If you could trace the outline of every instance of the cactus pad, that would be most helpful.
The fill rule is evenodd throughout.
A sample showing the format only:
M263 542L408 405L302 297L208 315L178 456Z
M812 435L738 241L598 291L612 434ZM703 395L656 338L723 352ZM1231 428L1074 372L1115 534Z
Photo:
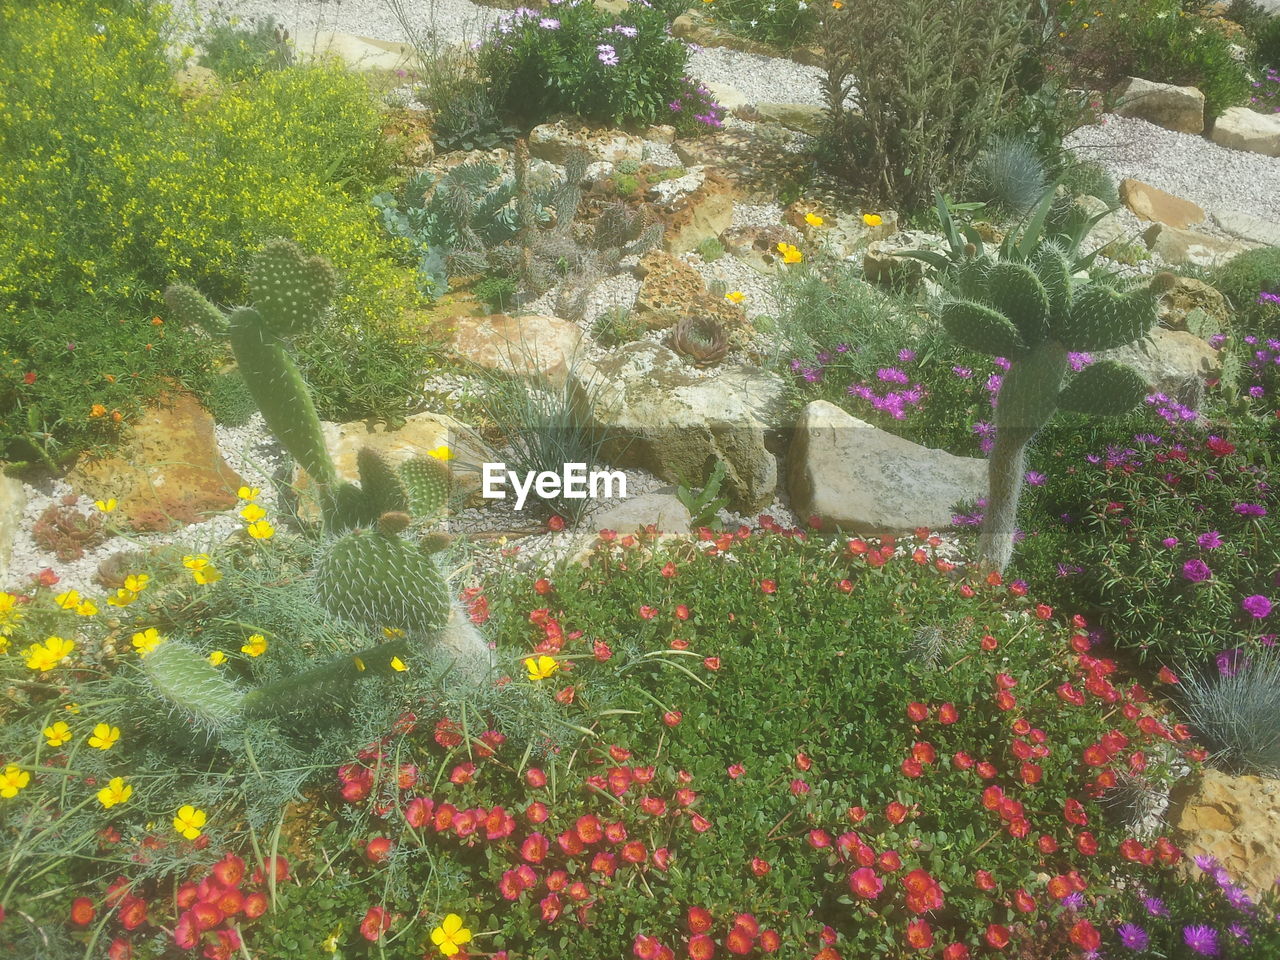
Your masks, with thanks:
M402 463L399 469L399 477L407 494L409 511L418 519L435 518L443 511L448 502L450 490L450 472L446 462L432 457L414 457Z
M203 727L216 728L226 725L240 716L243 693L200 653L181 642L170 640L160 645L141 661L141 668L160 697L172 707Z
M421 634L436 631L446 623L449 612L449 593L447 585L434 561L415 546L399 538L365 530L356 530L334 541L321 557L316 570L316 588L322 604L334 615L376 628L401 629Z
M226 333L227 321L223 313L191 286L184 284L173 284L165 290L164 297L172 318L184 324L196 324L211 334L222 335Z
M1029 346L1039 343L1047 335L1050 300L1045 288L1035 273L1026 264L1005 261L994 264L986 274L987 294L985 301L1009 319L1017 329L1023 342Z
M327 307L337 290L337 277L331 265L320 257L307 258L300 248L288 240L277 239L268 242L252 261L248 281L255 307L269 330L279 336L292 335L313 326Z
M356 456L361 488L375 517L389 511L404 511L408 509L408 495L404 485L384 456L371 447L362 447Z
M942 324L949 334L965 347L995 356L1016 356L1024 352L1027 346L1016 326L1002 313L982 303L961 300L946 303L941 312Z
M1157 319L1157 298L1144 290L1124 292L1102 284L1091 284L1074 295L1069 315L1054 320L1052 333L1070 351L1092 351L1109 349L1130 343L1146 335Z
M1060 404L1063 409L1078 413L1099 416L1119 416L1135 408L1151 390L1150 386L1135 369L1113 360L1102 360L1088 367L1075 376L1060 394Z

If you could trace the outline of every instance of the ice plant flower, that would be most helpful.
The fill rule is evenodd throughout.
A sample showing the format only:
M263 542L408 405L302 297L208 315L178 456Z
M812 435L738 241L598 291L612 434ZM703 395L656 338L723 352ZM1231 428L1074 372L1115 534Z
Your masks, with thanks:
M46 727L42 731L48 745L55 748L63 745L69 741L72 737L72 732L66 721L58 721Z
M173 825L175 830L186 839L193 840L199 838L206 823L207 817L205 812L189 804L181 806L173 819Z
M131 797L133 790L132 785L126 785L122 777L114 777L109 781L108 785L97 792L97 798L104 809L109 809L118 804L126 802Z
M110 725L104 722L96 724L87 742L92 747L105 751L111 749L121 736L119 727Z
M444 956L451 957L460 952L461 945L470 941L472 935L470 930L463 926L463 919L458 914L450 914L445 917L440 926L436 927L431 934L432 941L440 950Z
M14 798L18 792L26 787L30 781L30 773L12 764L8 764L0 774L0 798Z
M268 642L262 634L253 634L247 638L246 643L242 645L241 651L250 657L256 658L266 652L268 646Z
M546 680L560 670L560 664L552 657L544 655L543 656L526 658L523 663L528 673L528 680L533 681Z
M1203 925L1186 925L1183 931L1183 939L1188 948L1197 954L1204 956L1217 956L1219 952L1218 939L1218 933L1215 928Z
M134 633L131 640L133 647L138 651L140 656L144 657L151 653L165 641L153 627L141 632Z

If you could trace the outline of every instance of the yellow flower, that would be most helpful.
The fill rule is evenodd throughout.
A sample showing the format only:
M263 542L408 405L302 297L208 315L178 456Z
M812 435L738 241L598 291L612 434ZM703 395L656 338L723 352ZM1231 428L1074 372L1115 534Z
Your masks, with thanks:
M200 585L205 585L215 583L222 579L222 573L215 567L210 565L199 570L192 570L193 578L196 583Z
M408 669L407 665L398 656L394 656L389 663L392 669L398 672L404 671Z
M0 776L0 797L11 798L30 783L30 773L11 764L6 766Z
M110 780L107 786L98 791L97 798L104 808L109 809L118 804L126 802L132 794L133 790L132 785L126 785L122 777L115 777Z
M255 500L261 493L260 489L256 487L242 486L237 490L237 497L242 500L251 501Z
M250 523L256 522L266 516L266 511L259 505L251 502L244 507L239 512L240 516L245 520Z
M107 602L110 606L124 607L129 605L136 600L139 593L122 587L118 589L114 595L108 597Z
M463 926L462 918L455 914L449 914L444 919L441 925L432 931L431 936L432 941L445 957L452 957L460 951L461 945L471 941L471 931Z
M874 227L882 225L883 219L879 214L863 214L862 219L867 226Z
M544 655L534 658L526 658L523 663L527 670L529 680L537 681L549 678L560 669L559 663L552 657Z
M735 304L740 304L745 301L746 297L744 293L740 291L734 291L725 294L725 299Z
M257 657L263 654L267 650L268 642L262 634L253 634L248 639L246 643L241 647L241 651L251 657Z
M0 637L8 637L15 628L17 621L23 618L24 614L17 608L18 602L18 596L5 592L0 592Z
M187 555L182 558L182 563L186 568L194 570L199 570L204 568L210 564L210 557L206 554L198 554L196 555Z
M149 575L145 574L130 575L126 577L123 588L126 590L136 594L144 590L149 580Z
M454 458L452 450L445 444L441 444L432 450L428 451L428 455L433 458L446 462Z
M836 10L840 10L844 8L844 3L839 0L832 0L832 8Z
M178 811L173 820L173 824L176 831L188 840L195 840L200 836L207 819L205 812L190 805L184 805Z
M809 225L817 227L824 224L824 218L813 213L806 213L804 219Z
M782 254L784 263L789 264L798 263L803 261L803 254L793 245L782 242L778 242L776 249Z
M72 737L72 731L66 722L62 721L58 721L43 729L43 733L49 746L56 748L68 742Z
M208 656L208 660L213 666L218 666L226 662L227 658L226 654L220 650L213 650Z
M116 498L112 497L105 500L95 500L94 505L100 512L107 513L113 512L118 507L118 502Z
M255 539L262 540L266 540L273 536L274 532L273 526L267 520L259 520L249 524L247 528L249 535Z
M98 609L95 603L89 599L84 599L76 606L75 611L78 616L92 616L98 614Z
M383 634L389 639L396 639L405 636L405 632L402 628L383 627Z
M94 728L92 735L88 739L88 744L92 747L102 750L109 750L118 740L120 736L120 728L104 723L98 723Z
M65 610L73 610L80 602L78 591L71 589L55 596L54 601L56 605Z
M97 418L105 415L107 411L103 405L99 404L92 404L90 412L90 418Z
M44 672L52 669L69 655L75 647L75 642L54 636L47 638L43 645L34 644L22 652L27 667L35 671Z
M164 641L155 628L149 628L144 631L134 633L131 641L134 648L139 652L140 656L144 657L154 651Z
M80 705L75 702L70 702L63 707L68 712L74 715L79 715L81 711Z
M321 945L324 950L331 954L336 953L338 949L338 943L341 932L341 926L323 941Z

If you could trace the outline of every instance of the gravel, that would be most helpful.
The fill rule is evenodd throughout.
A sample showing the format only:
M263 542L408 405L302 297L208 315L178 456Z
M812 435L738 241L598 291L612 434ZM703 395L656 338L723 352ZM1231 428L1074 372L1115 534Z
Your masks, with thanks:
M747 103L786 102L823 106L825 102L822 93L822 71L816 67L803 65L785 58L776 58L717 47L701 47L689 57L688 72L699 80L727 84L739 91Z
M1229 149L1204 138L1170 131L1142 120L1105 115L1102 124L1079 129L1064 144L1082 158L1096 161L1117 179L1134 178L1200 205L1210 214L1215 210L1230 206L1245 209L1257 217L1280 222L1280 158Z
M233 16L250 23L270 15L287 29L293 37L304 39L320 31L342 32L389 42L407 42L407 37L388 0L217 0L196 0L197 11L203 18ZM473 43L503 11L477 5L466 0L399 0L396 4L407 12L411 28L425 37L433 31L439 40L451 43Z

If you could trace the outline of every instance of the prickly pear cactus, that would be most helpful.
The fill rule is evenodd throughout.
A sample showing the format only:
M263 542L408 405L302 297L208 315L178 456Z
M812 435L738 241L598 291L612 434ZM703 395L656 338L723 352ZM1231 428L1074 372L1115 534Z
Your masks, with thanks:
M943 304L940 320L952 337L970 349L1008 359L1011 365L1000 389L995 415L996 437L989 464L988 504L979 546L980 560L1002 571L1011 559L1017 508L1029 442L1059 408L1092 415L1118 415L1135 407L1150 388L1135 370L1113 361L1103 361L1085 368L1064 385L1069 353L1110 349L1143 337L1156 322L1159 296L1169 288L1173 278L1160 274L1146 287L1120 289L1102 283L1073 280L1065 253L1046 241L1025 261L971 262L957 291L963 296Z
M354 530L333 542L324 553L316 568L316 590L322 605L334 615L378 629L386 628L427 635L442 627L448 615L449 593L441 573L432 558L404 539L378 530Z

